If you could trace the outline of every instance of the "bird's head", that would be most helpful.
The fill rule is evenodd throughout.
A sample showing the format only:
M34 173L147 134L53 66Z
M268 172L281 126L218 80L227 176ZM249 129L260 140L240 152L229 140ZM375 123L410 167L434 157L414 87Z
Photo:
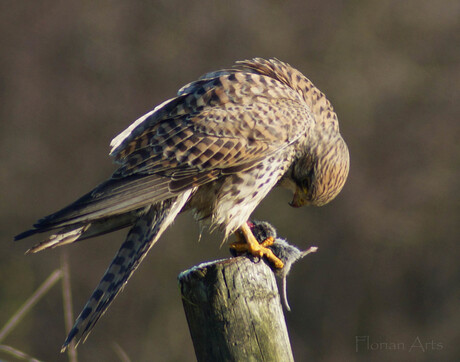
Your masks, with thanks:
M322 206L333 200L343 188L349 172L349 156L348 149L343 139L339 136L336 142L329 143L329 147L319 147L315 150L310 149L293 164L291 178L294 184L294 197L290 204L292 207L300 207L306 205Z

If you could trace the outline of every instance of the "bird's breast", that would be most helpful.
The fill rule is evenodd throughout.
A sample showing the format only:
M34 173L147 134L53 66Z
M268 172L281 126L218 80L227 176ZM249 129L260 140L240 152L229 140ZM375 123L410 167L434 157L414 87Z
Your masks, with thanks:
M189 207L193 209L195 214L196 218L211 226L211 228L218 228L224 232L227 236L233 232L249 219L251 214L257 206L276 184L289 167L291 158L287 152L280 152L279 154L269 157L247 170L227 175L205 185L199 187L189 203Z

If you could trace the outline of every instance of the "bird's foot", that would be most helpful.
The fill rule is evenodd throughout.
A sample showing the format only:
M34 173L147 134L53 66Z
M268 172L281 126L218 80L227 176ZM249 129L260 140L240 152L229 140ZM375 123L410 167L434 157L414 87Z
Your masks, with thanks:
M245 242L247 241L241 240L237 240L239 241L230 244L230 247L238 253L248 252L249 248L248 243ZM259 246L266 248L273 245L274 243L274 238L270 236L270 237L259 243Z
M247 252L254 256L262 258L262 257L266 257L276 268L280 269L284 267L283 262L274 254L272 250L267 247L273 245L274 241L274 237L269 237L261 243L259 243L253 234L250 228L246 223L238 230L240 231L236 234L239 241L233 243L229 246L238 253Z

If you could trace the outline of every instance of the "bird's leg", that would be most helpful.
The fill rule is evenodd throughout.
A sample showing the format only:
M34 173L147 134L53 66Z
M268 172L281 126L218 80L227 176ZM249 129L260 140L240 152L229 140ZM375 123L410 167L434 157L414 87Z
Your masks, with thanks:
M265 256L275 267L281 269L284 265L282 261L277 257L274 254L268 247L274 243L274 237L269 237L260 244L254 236L250 228L247 223L244 223L238 230L235 234L238 240L237 242L231 244L230 247L238 252L248 251L252 255L257 257L261 257Z

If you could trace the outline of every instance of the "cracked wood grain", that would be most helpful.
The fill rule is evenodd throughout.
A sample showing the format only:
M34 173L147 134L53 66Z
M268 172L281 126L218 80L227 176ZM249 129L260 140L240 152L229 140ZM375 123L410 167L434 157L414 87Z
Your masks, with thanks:
M192 268L178 275L183 304L198 361L293 361L293 357L286 325L274 274L264 262L255 262L245 257L240 257L203 264Z

